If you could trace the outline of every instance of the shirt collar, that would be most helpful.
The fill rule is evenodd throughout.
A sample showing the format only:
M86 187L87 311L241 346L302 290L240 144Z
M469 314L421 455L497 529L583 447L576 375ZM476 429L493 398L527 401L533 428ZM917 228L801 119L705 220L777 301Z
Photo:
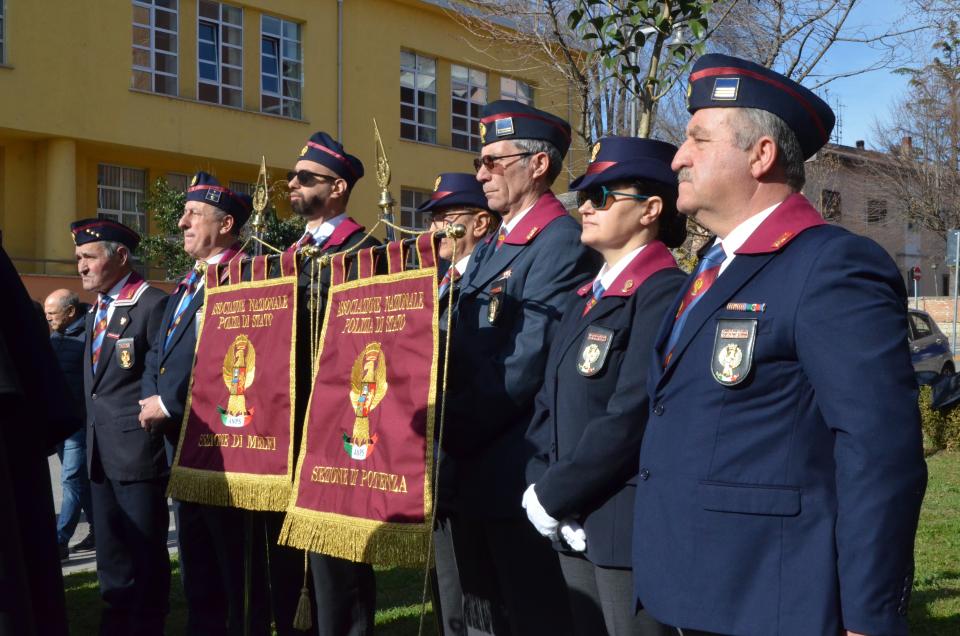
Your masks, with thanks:
M305 233L312 234L315 244L319 244L331 236L336 228L347 218L347 213L345 212L325 221L318 227L312 230L307 229Z
M605 263L595 278L595 281L599 280L605 291L610 288L617 278L646 246L646 244L644 244L620 258L612 267Z
M782 202L780 202L769 207L743 221L728 234L722 241L718 236L717 241L721 242L726 259L732 258L737 251L766 219Z
M112 302L116 300L122 288L123 288L131 274L129 273L124 276L112 287L108 293L104 294L100 294L98 297L98 303L105 296L110 297L111 301Z
M472 254L467 254L467 255L458 260L454 266L457 272L457 276L462 276L466 271L471 255Z
M527 213L533 208L536 203L534 203L523 210L516 215L508 222L504 223L504 231L508 234L516 227Z

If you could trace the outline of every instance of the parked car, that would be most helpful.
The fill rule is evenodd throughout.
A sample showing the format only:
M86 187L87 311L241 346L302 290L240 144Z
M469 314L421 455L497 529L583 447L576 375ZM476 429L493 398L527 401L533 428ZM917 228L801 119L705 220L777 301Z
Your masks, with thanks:
M955 367L949 341L928 313L913 309L908 309L909 332L908 337L912 362L916 373L933 372L942 375L951 375L955 373Z

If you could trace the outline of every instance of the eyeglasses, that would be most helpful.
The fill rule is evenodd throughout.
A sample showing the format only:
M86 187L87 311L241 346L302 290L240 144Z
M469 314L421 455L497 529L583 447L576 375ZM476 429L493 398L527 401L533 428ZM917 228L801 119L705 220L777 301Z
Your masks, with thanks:
M337 181L337 177L326 175L305 170L300 170L298 171L289 171L287 174L287 182L291 181L296 177L300 184L307 187L311 186L315 180Z
M461 210L459 211L451 211L434 213L430 215L430 222L445 226L455 222L462 216L472 216L478 213L474 211Z
M498 165L496 162L503 159L517 157L529 156L535 153L532 152L522 152L506 155L485 155L474 159L473 164L476 171L479 172L481 166L486 168L488 171L492 171L494 167Z
M578 206L582 206L589 200L594 210L605 210L612 206L618 199L613 198L614 195L642 201L649 199L649 195L638 195L630 193L609 190L606 186L596 186L585 190L577 192L577 200Z

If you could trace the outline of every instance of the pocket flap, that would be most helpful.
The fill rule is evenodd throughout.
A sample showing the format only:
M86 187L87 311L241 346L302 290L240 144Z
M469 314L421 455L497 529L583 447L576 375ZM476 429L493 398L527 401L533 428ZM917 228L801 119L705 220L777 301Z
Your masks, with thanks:
M800 513L801 490L791 488L725 484L702 482L698 485L698 499L704 510L750 514L785 516L794 516Z

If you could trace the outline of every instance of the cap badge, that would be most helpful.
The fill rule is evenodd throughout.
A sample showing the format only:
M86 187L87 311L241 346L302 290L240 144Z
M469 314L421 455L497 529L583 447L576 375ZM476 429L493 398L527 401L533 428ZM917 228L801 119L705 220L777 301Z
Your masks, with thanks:
M717 78L715 81L712 94L711 99L717 101L736 101L739 87L740 78Z
M692 92L692 83L688 82L686 92L686 106L688 110L690 106L690 99Z
M595 161L598 154L600 150L600 142L596 142L598 143L595 143L592 149L590 160L591 163Z
M506 117L506 118L495 120L495 128L496 136L499 137L506 136L514 134L514 126L512 117Z
M197 184L198 180L198 176L196 175L194 175L191 181L190 186L191 187L195 186Z
M217 190L209 189L206 193L204 197L207 200L213 203L219 203L221 198L221 192Z
M485 143L486 133L486 127L484 123L483 122L479 122L478 127L478 129L480 137L482 143Z
M301 157L307 154L308 150L308 145L304 145L302 149L301 150L300 155Z
M434 192L438 191L441 183L441 177L438 176L435 181L433 191L434 189Z
M626 292L630 291L633 287L634 283L633 279L628 279L623 285L622 292Z

